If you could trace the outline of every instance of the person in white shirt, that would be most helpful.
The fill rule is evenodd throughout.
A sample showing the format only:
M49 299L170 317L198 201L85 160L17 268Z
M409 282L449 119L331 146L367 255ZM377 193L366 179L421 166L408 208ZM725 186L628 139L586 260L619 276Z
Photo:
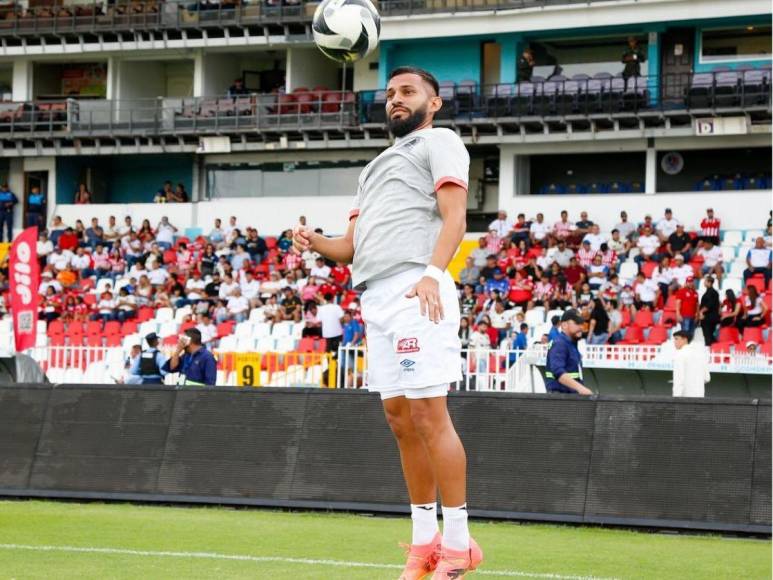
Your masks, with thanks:
M251 302L259 296L261 286L260 282L255 279L251 271L245 270L243 274L243 278L240 284L241 293Z
M645 278L644 274L640 272L637 276L637 280L634 289L638 302L637 306L640 308L647 305L650 309L654 309L654 306L657 301L657 297L659 293L659 289L657 284L654 280Z
M105 321L114 320L115 316L114 309L115 311L116 304L112 294L110 291L104 291L97 305L98 317Z
M58 272L64 270L70 264L73 253L69 250L63 250L56 248L48 257L47 262Z
M677 254L674 259L671 270L673 278L680 286L684 286L688 278L693 277L695 274L693 269L690 265L685 263L684 257L680 254Z
M190 278L186 282L185 286L186 298L190 301L196 301L206 299L206 294L205 290L206 286L206 282L202 279L201 274L198 270L194 270Z
M565 240L559 240L557 246L548 250L548 256L551 260L556 262L561 268L565 268L569 266L571 258L575 255L574 251L567 247Z
M621 238L621 232L617 229L613 229L611 233L611 239L607 242L608 248L615 252L618 258L625 259L627 256L628 251L630 247L630 243L625 239Z
M497 218L490 223L488 229L491 230L495 230L500 238L504 238L508 237L513 227L512 221L508 219L507 212L503 210L499 210Z
M719 281L724 273L724 269L722 265L723 257L723 252L719 246L714 245L713 241L709 239L705 239L697 251L697 255L701 257L703 261L702 266L702 273L706 275L713 272Z
M165 284L169 277L168 271L162 268L156 263L153 269L148 272L147 276L150 282L154 286L160 286Z
M220 299L226 300L235 293L235 290L240 289L239 284L235 282L231 274L225 274L223 281L220 286L218 295Z
M324 260L321 256L315 259L315 265L310 271L309 275L324 280L328 280L330 277L331 271L330 267L325 264Z
M260 286L260 295L262 299L266 299L270 297L278 294L282 287L282 283L280 277L279 272L275 271L270 274L270 279L262 282Z
M120 235L118 226L116 224L116 220L115 216L111 215L108 219L108 225L103 228L103 237L106 242L112 242L119 239ZM109 243L106 243L106 247L110 245Z
M202 344L210 346L217 336L217 327L212 321L209 315L204 313L198 315L198 323L195 327L201 332L202 338Z
M658 237L654 235L649 227L645 227L642 234L637 241L637 246L641 253L636 257L636 261L640 262L646 259L658 260L658 257L656 253L661 243Z
M322 337L326 339L328 352L337 352L340 344L343 333L343 327L341 323L344 313L343 309L339 305L334 302L334 296L329 293L324 296L325 303L318 307L317 318L321 323L321 329Z
M223 229L223 233L226 240L230 237L234 230L237 229L237 219L234 215L229 218L229 223Z
M214 220L214 225L213 229L209 233L208 238L211 243L217 248L221 246L224 242L226 236L224 231L221 225L221 221L219 217Z
M606 242L607 240L606 236L602 235L599 228L598 224L591 225L591 231L584 236L582 240L583 242L587 240L590 242L592 250L598 252L601 246L601 244Z
M656 231L662 242L668 241L669 236L675 232L678 224L678 222L673 216L671 209L667 208L665 211L664 217L656 223Z
M707 357L702 346L698 344L690 344L691 338L690 334L681 330L673 333L673 339L676 350L673 363L673 397L705 397L705 384L710 382Z
M636 225L628 221L628 217L627 212L623 211L620 214L621 220L622 221L615 225L615 229L619 232L621 237L625 240L631 239L633 235L637 230ZM621 253L616 251L618 255Z
M53 274L50 270L46 270L41 273L41 281L38 292L42 295L45 295L49 286L53 287L57 293L62 292L62 288L61 284L57 281L53 279Z
M89 269L91 263L91 259L89 255L85 251L83 247L78 247L75 254L70 260L70 263L73 268L74 269L83 275L91 275L90 272L84 273L82 271Z
M535 220L530 227L530 237L533 245L545 245L548 234L551 232L551 226L544 221L544 216L542 213L538 213Z
M132 220L131 216L125 216L124 220L124 224L117 228L118 235L121 240L128 238L129 234L134 231Z
M746 261L748 266L743 275L745 283L750 278L756 274L763 274L766 289L768 287L771 277L771 263L773 260L773 251L766 247L765 239L759 236L755 241L755 246L747 252Z
M241 322L247 319L247 316L249 312L249 303L246 297L242 296L240 288L237 286L228 300L227 305L227 309L229 313L237 322Z
M38 258L45 261L50 254L54 251L54 247L53 243L49 239L45 232L41 232L38 240L36 246Z
M178 229L170 223L167 216L163 216L156 229L155 236L155 241L161 249L167 250L173 247L174 240L174 236Z
M314 251L310 250L306 250L302 253L301 257L304 263L304 267L306 270L310 270L314 268L316 264L316 260L320 257L320 254Z
M489 325L486 320L481 320L478 324L477 328L470 336L470 349L485 350L491 348L490 338L487 331Z

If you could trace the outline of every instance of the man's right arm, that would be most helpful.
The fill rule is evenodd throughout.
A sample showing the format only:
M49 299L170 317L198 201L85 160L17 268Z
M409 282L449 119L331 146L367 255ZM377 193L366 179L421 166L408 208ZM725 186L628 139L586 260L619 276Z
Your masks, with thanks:
M306 228L296 227L293 231L293 246L300 255L307 250L315 251L327 258L333 261L347 264L351 264L354 256L354 234L357 217L353 216L349 222L347 230L344 236L335 238L328 238L323 235L313 232Z

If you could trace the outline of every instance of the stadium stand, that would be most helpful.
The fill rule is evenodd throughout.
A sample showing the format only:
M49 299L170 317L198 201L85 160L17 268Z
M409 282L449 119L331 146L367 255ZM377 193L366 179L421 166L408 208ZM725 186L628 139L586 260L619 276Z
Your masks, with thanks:
M147 334L157 332L166 348L174 345L181 330L197 325L208 347L220 352L264 352L263 372L288 372L290 353L325 353L329 345L322 339L315 308L331 296L359 323L358 292L351 288L349 267L320 261L315 254L298 255L290 251L290 231L262 238L249 227L176 238L170 250L159 251L154 229L141 240L127 227L114 242L101 239L94 245L81 235L76 251L63 250L61 237L53 251L41 257L42 279L38 346L47 348L49 377L70 380L86 377L120 378L127 353ZM746 353L751 342L763 354L771 351L771 291L761 273L749 275L747 259L755 246L770 255L770 223L766 230L720 231L720 269L704 267L711 254L698 231L688 232L693 246L686 266L678 258L669 263L669 239L664 237L653 255L637 262L639 230L621 241L604 232L564 236L569 245L560 256L554 229L542 242L516 244L507 236L493 240L484 238L485 251L464 246L472 261L458 275L472 290L460 291L461 308L473 333L483 321L489 324L489 347L511 348L520 323L527 322L529 343L541 342L550 330L552 317L568 307L579 308L586 321L586 335L594 319L593 344L662 346L677 327L695 328L697 303L706 291L704 271L716 275L721 307L706 339L713 353ZM221 356L223 380L234 382L233 367ZM2 319L6 348L11 342L10 316ZM724 319L738 303L739 309L728 324ZM98 262L104 246L108 248L106 262ZM5 304L9 285L5 282L1 289ZM582 256L584 266L566 259ZM587 253L591 235L596 248ZM696 292L691 296L685 289L694 285ZM657 232L667 224L655 223Z

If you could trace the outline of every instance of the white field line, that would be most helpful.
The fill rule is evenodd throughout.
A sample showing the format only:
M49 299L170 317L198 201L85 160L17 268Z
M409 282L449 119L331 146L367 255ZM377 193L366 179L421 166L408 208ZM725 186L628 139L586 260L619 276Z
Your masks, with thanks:
M0 549L14 551L63 552L139 556L152 557L193 558L244 561L260 563L275 562L294 564L356 568L368 568L401 570L403 566L397 565L322 559L290 558L285 557L226 554L207 552L151 551L114 548L40 545L7 544L0 544ZM552 580L612 580L614 579L589 576L566 575L547 573L532 573L523 571L507 570L488 570L482 569L474 573L481 575L508 577L537 578Z

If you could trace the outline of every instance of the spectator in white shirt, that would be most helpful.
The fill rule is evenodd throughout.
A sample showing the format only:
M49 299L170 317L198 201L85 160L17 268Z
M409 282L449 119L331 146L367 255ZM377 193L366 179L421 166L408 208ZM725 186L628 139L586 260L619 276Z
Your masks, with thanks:
M227 241L235 229L237 229L237 219L234 215L229 218L229 223L223 229L223 233Z
M68 250L62 250L56 247L53 252L49 254L47 261L57 272L65 269L70 263L73 253Z
M160 267L158 263L155 263L153 268L147 274L148 278L150 282L153 286L161 286L165 284L169 277L169 274L167 270Z
M551 226L544 221L544 216L542 213L538 213L535 220L530 227L530 238L533 245L540 245L545 246L547 241L547 237L551 230Z
M591 231L584 236L582 241L590 241L591 249L597 252L600 248L602 243L604 243L607 241L606 237L600 233L600 228L597 223L591 226Z
M116 316L119 321L123 322L128 319L134 318L136 314L137 304L136 297L133 295L128 293L128 291L125 287L121 287L117 298L115 302L116 306Z
M207 313L198 314L198 323L195 327L201 332L202 338L202 344L209 347L216 338L217 336L217 328Z
M46 263L47 257L54 251L54 247L53 243L49 239L45 232L41 232L38 240L36 245L37 253L39 259L42 263Z
M685 263L684 255L678 254L673 259L672 274L674 279L680 286L684 286L688 278L694 277L694 270L690 265Z
M241 295L241 289L237 286L233 291L227 303L227 309L231 317L238 322L246 321L249 311L249 304L248 299Z
M478 240L479 246L472 251L471 255L474 261L474 265L479 269L485 267L487 264L487 258L490 253L487 247L487 241L486 237L480 237Z
M673 216L671 209L667 208L662 219L657 222L656 229L657 234L660 238L660 240L664 242L668 240L669 236L675 232L678 224L678 222Z
M611 239L607 242L608 248L615 252L618 257L619 258L624 260L627 256L630 248L630 243L623 235L621 238L621 232L617 229L613 229L611 233Z
M90 268L91 262L91 257L85 251L84 247L80 247L76 249L75 255L71 257L70 263L73 268L80 273L82 277L90 277L93 273Z
M755 246L748 251L746 256L747 268L743 274L745 282L754 275L759 274L763 275L766 289L768 287L771 277L771 264L773 253L771 249L766 247L765 239L760 236L755 241Z
M720 247L715 245L712 239L704 239L703 243L697 251L697 255L703 260L702 267L702 273L706 275L713 272L719 281L724 273L722 262L723 260L723 253Z
M194 270L191 275L191 276L186 282L185 286L186 298L188 301L195 302L206 298L206 294L205 290L206 286L206 282L202 279L201 274L198 270Z
M44 270L41 274L41 281L38 292L42 295L45 295L49 286L53 287L57 293L62 292L62 288L61 284L57 281L53 279L53 273L49 270Z
M178 229L170 223L167 216L163 216L156 229L155 234L155 240L159 247L164 250L167 250L172 248L174 241L174 236Z
M118 226L116 224L116 220L115 216L111 215L108 219L108 223L107 227L103 228L103 237L106 242L111 242L116 240L120 238L120 234Z
M615 225L615 229L619 232L621 237L625 240L630 240L637 231L636 225L628 221L628 217L627 212L623 211L620 214L621 222ZM617 251L618 255L621 253Z
M637 243L640 253L635 259L639 264L646 260L658 260L659 258L657 251L660 245L660 241L658 237L652 234L651 228L645 226L642 231L642 235L640 235Z
M330 267L325 264L324 260L321 256L316 258L315 262L315 266L311 269L309 275L324 280L329 280L331 271Z
M637 278L634 289L636 297L636 304L638 308L647 307L654 310L654 305L656 304L659 291L658 285L654 280L645 278L644 274L640 272L637 276Z
M243 278L240 284L240 288L243 295L251 302L255 299L257 299L260 292L261 283L254 278L252 272L248 270L244 270Z
M225 239L225 233L221 225L221 219L217 217L214 221L214 227L209 233L208 237L210 242L217 248L218 248L224 243Z
M324 295L325 303L318 308L317 317L321 324L321 329L322 337L326 340L328 352L337 352L343 335L343 327L341 321L345 312L340 306L334 302L334 296L329 293Z
M125 216L124 220L124 224L118 227L117 230L120 239L124 239L128 237L134 230L131 216Z
M495 230L500 238L505 238L509 236L513 226L512 221L508 219L507 212L503 210L499 210L497 219L492 221L489 225L488 230Z
M236 289L239 289L239 284L235 282L231 274L225 274L223 281L220 286L218 295L220 299L226 300L233 295Z
M574 251L568 248L564 239L560 239L555 247L548 250L548 257L553 261L557 263L561 268L565 268L569 266L571 258L575 256Z

